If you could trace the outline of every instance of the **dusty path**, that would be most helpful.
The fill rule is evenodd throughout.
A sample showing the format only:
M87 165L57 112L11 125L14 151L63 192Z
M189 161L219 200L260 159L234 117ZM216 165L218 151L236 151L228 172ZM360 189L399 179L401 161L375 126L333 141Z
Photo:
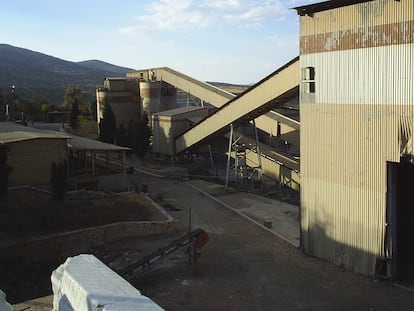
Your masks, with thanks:
M187 264L186 255L180 252L173 255L134 282L135 286L167 310L306 310L414 310L414 293L397 288L386 281L380 281L358 276L332 265L304 255L297 249L245 220L180 181L137 176L148 185L152 195L179 209L169 213L180 222L180 233L187 231L188 209L191 205L193 227L200 227L209 233L210 241L203 250L201 258L195 265ZM115 266L125 264L125 259L142 256L147 249L156 249L180 235L173 237L143 241L129 241L100 250L100 254Z

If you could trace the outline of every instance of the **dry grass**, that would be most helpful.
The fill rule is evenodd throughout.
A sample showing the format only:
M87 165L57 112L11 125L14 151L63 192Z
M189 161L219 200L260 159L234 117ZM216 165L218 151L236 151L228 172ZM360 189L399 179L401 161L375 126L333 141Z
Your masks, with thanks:
M28 189L20 189L18 190L10 190L6 200L0 203L0 235L3 241L8 238L26 238L60 232L124 221L135 221L158 220L163 219L159 211L154 208L145 198L135 193L131 193L122 195L108 195L96 193L83 192L68 195L62 204L52 201L50 194Z
M70 133L78 136L85 137L92 139L97 139L99 135L98 134L98 126L96 121L94 121L83 119L80 123L79 121L78 127L75 129L66 128L66 131Z

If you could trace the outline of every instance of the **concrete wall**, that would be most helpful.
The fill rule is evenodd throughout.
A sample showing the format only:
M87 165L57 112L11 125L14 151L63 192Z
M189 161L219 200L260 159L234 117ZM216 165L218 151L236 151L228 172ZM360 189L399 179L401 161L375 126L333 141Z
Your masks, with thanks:
M12 171L9 177L9 186L28 185L50 184L51 170L52 162L60 163L67 159L67 152L66 139L48 138L38 139L27 140L9 143L8 164L12 167Z

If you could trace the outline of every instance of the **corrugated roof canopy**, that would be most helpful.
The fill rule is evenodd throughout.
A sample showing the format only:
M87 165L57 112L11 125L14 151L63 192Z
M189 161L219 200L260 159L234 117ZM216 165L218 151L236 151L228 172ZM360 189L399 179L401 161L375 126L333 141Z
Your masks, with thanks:
M27 140L38 139L67 139L72 137L69 134L61 132L43 130L14 123L10 122L0 122L0 144L4 144Z
M83 137L75 136L71 136L68 145L69 148L77 150L83 150L104 151L113 151L132 150L129 148L115 145Z
M4 144L35 139L68 139L68 147L73 149L80 150L110 151L132 150L130 148L114 145L83 137L76 136L62 132L39 129L10 122L0 122L0 144Z

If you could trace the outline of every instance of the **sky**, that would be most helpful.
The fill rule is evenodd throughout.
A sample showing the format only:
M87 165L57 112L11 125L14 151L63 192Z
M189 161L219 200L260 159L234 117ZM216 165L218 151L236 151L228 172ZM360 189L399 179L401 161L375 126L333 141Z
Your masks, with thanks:
M125 0L118 1L96 0L14 0L0 2L0 42L32 50L70 61L79 61L97 59L117 65L135 69L142 69L166 66L203 81L210 81L243 84L256 83L295 57L299 54L299 19L293 7L322 1L318 0Z

